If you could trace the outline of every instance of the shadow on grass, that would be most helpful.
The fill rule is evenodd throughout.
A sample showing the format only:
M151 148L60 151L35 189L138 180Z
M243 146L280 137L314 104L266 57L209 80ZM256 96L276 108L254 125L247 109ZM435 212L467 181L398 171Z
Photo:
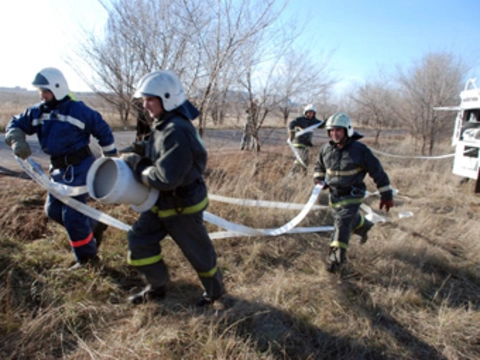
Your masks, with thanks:
M216 328L219 336L232 335L240 339L244 343L248 341L253 342L257 352L262 353L269 352L279 359L385 359L385 353L386 349L378 347L368 347L354 339L346 336L339 336L331 334L312 324L308 320L294 316L290 313L261 302L254 302L227 295L223 301L225 309L219 312L219 320Z
M338 286L339 292L339 297L344 300L352 311L363 316L368 319L374 331L377 329L388 333L393 340L397 343L392 345L385 353L383 357L393 359L397 358L420 359L447 359L434 347L417 337L407 328L374 302L368 292L349 280L342 280ZM402 348L402 356L394 352ZM349 275L343 272L342 276Z

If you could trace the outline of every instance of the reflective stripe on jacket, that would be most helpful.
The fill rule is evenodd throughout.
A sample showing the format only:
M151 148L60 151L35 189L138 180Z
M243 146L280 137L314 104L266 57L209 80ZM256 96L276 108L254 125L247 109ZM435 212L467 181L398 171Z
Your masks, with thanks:
M26 109L24 113L13 117L6 129L6 132L13 128L19 128L28 135L37 134L38 139L42 150L53 158L62 157L75 154L81 149L86 147L90 141L90 134L96 138L104 153L116 153L113 134L110 127L98 112L90 108L80 101L74 101L68 98L59 101L54 109L50 109L43 103L37 104Z
M331 194L337 197L342 197L351 195L353 197L360 197L365 194L366 188L364 181L367 172L374 181L380 193L383 200L392 200L392 192L389 179L380 162L366 145L353 139L349 138L343 147L339 147L332 140L322 146L315 169L314 178L321 180L325 180L329 186Z
M207 151L196 129L190 120L176 112L170 112L162 119L154 121L153 130L146 148L146 155L153 162L153 166L149 168L147 180L150 186L159 190L159 197L153 210L162 218L178 215L194 213L204 210L208 205L207 189L203 179L203 173L206 167L207 157Z

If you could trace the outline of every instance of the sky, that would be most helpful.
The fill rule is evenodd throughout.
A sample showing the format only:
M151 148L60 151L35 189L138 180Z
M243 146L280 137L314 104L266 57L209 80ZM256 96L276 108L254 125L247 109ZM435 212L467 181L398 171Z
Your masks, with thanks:
M340 80L339 88L361 83L378 74L378 70L391 71L398 67L408 68L428 53L446 51L460 54L472 67L470 76L480 78L480 0L291 0L284 15L288 18L292 16L305 26L301 39L313 53L321 55L323 51L334 51L329 63L333 75ZM2 2L0 6L0 36L2 51L0 59L0 87L18 87L33 89L31 82L38 71L46 67L57 67L63 72L72 91L89 91L88 87L65 60L71 56L82 27L92 31L101 31L107 18L106 12L96 0L18 0ZM88 68L80 71L88 72Z

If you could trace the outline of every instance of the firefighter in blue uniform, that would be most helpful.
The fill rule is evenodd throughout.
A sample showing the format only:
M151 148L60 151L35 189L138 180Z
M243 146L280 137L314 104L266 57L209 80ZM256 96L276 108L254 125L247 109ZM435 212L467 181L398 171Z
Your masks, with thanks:
M387 212L394 205L393 195L389 179L381 164L368 147L357 140L364 137L354 131L349 117L343 113L337 113L328 118L326 125L327 132L331 140L322 146L314 173L314 183L322 185L330 190L330 204L334 213L334 230L327 260L328 264L327 271L336 272L346 260L346 252L350 239L351 233L359 235L362 243L366 243L368 236L367 234L374 224L358 212L366 193L366 187L364 180L367 173L373 179L380 194L380 209L385 208Z
M150 210L142 213L128 234L129 257L127 262L136 268L143 276L147 287L128 298L134 304L165 298L169 279L169 273L162 254L161 241L169 234L180 248L197 273L205 291L196 304L200 306L210 305L224 294L224 287L221 272L217 265L217 255L203 222L203 212L208 204L207 189L203 179L207 158L207 151L192 122L199 114L198 110L186 99L184 91L176 75L169 71L156 71L146 75L140 80L135 96L143 98L143 105L153 119L152 131L145 149L145 157L135 153L122 154L122 158L131 167L139 181L147 186L159 189L159 196L155 206Z
M13 117L7 126L5 141L12 148L15 155L23 159L28 158L31 154L31 150L25 136L36 134L42 150L50 156L50 172L51 178L54 182L71 186L85 186L88 169L95 160L89 147L90 135L96 138L103 151L104 156L111 156L117 153L112 132L110 127L98 112L90 108L82 102L76 100L70 92L64 76L57 68L46 68L37 73L32 84L38 89L42 101L26 109L24 113ZM48 194L45 205L45 211L47 216L65 227L77 262L72 268L78 268L88 264L98 265L99 258L97 254L97 249L103 236L106 225L93 221L86 216L65 205L53 196ZM76 200L86 203L88 194L75 197Z

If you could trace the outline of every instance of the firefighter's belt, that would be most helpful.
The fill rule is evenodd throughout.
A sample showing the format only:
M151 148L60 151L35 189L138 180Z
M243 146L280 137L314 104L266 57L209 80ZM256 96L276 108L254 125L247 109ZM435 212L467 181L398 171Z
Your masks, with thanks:
M160 218L165 218L179 214L185 214L183 215L193 214L199 212L203 210L207 207L208 203L208 195L202 201L194 205L182 207L178 207L174 209L160 209L156 206L152 207L151 211L155 214Z
M71 165L75 166L79 164L85 159L92 155L92 153L88 145L73 154L67 155L60 157L51 157L51 164L54 168L58 169L65 168Z

